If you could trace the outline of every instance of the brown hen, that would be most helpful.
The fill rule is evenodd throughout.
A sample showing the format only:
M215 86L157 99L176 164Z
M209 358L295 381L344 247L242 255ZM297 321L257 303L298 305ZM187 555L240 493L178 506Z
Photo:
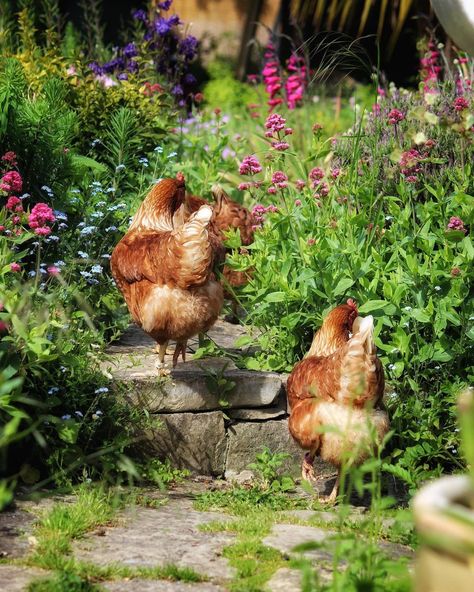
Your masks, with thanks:
M346 304L340 305L331 311L314 337L311 347L306 357L295 366L288 379L287 392L290 409L289 428L294 440L307 451L302 464L302 475L304 480L315 481L313 462L316 455L338 467L338 477L331 493L327 500L332 502L337 498L341 466L345 463L360 464L370 455L375 443L381 441L389 428L387 412L379 408L384 390L384 377L382 365L376 355L376 349L373 338L373 318L369 316L364 318L358 317L357 304L350 298Z
M212 271L215 255L210 239L209 226L213 212L211 207L204 205L182 222L176 214L185 200L185 186L183 174L178 174L176 179L166 179L157 184L146 197L135 215L128 231L115 248L111 258L111 270L118 287L122 292L133 319L141 328L157 341L159 348L158 368L163 365L168 342L173 339L177 342L173 358L174 367L181 352L184 362L187 341L191 336L207 331L216 320L223 303L223 292Z

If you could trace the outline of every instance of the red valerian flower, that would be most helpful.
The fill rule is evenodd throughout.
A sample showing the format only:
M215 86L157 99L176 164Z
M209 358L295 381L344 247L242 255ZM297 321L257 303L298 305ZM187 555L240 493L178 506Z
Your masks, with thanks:
M400 111L397 109L392 109L388 114L388 122L392 125L394 125L405 119L405 115Z
M0 185L0 189L9 193L16 193L21 192L23 184L21 176L17 171L11 171L4 174L1 180Z

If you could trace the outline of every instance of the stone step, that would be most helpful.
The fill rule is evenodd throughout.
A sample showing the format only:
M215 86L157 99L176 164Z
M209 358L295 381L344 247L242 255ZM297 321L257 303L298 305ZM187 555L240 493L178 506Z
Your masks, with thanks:
M140 447L146 454L161 458L169 458L176 467L188 469L197 474L236 478L255 460L255 456L266 446L273 452L284 452L290 454L283 468L293 475L299 475L303 453L293 441L289 432L285 387L286 375L269 372L250 371L237 368L231 358L211 358L181 362L166 376L161 376L155 366L158 357L154 352L155 342L136 327L131 327L118 342L109 348L104 370L115 382L123 385L128 401L147 409L152 416L160 420L159 427L146 433ZM243 328L219 320L209 334L219 347L229 354L239 351L234 342L245 332ZM198 344L193 342L190 346L192 350ZM327 470L322 462L319 468Z

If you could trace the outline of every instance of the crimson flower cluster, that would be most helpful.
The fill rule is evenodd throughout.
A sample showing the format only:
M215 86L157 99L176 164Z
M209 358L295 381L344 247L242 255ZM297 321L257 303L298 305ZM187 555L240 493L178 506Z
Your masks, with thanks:
M286 119L279 114L273 113L268 116L265 123L266 133L265 131L265 136L270 139L271 147L278 151L286 151L289 147L289 143L284 140L285 137L293 133L293 129L289 127L286 127Z
M447 225L447 229L450 230L454 230L459 231L466 232L466 227L465 229L464 222L460 218L456 216L452 216L449 221Z
M397 124L405 119L405 116L400 110L396 109L392 109L388 114L388 123L392 125L396 125Z
M252 215L255 223L252 227L253 230L261 229L265 219L265 215L270 212L271 213L278 212L278 207L272 204L265 206L261 204L256 204L252 210Z
M438 62L440 55L439 50L438 52L434 41L430 40L428 44L428 50L424 56L420 61L421 69L420 73L423 84L423 89L425 93L430 94L438 93L438 83L439 75L442 69Z

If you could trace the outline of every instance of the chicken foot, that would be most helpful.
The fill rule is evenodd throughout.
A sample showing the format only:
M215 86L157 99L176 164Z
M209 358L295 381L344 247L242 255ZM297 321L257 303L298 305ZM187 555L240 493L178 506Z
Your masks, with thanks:
M187 361L186 360L186 356L187 340L179 342L177 342L173 356L173 368L176 367L179 356L181 354L183 362Z
M304 459L302 465L302 476L303 480L308 481L310 484L316 482L316 477L313 464L316 452L310 451L305 454Z
M340 469L339 468L337 475L337 477L332 490L330 494L326 496L319 497L319 501L320 503L329 504L334 504L336 501L338 495L341 473Z
M158 355L158 360L155 364L156 369L161 369L167 367L167 365L164 360L165 360L165 357L168 344L168 341L164 342L166 343L161 344L157 344L156 348L156 352Z

